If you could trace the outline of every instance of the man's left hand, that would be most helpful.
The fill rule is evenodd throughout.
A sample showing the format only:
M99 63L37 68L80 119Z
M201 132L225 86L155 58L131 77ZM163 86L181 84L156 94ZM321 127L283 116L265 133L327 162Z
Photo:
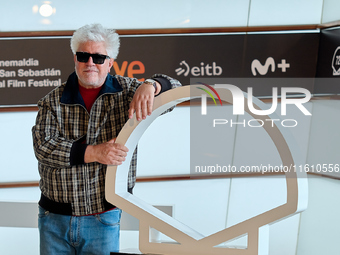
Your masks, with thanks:
M133 116L134 112L136 112L136 117L138 121L145 118L152 113L154 98L155 95L159 93L161 86L157 81L156 83L157 88L156 92L155 89L153 85L143 83L143 84L138 87L131 102L129 111L128 111L130 120Z

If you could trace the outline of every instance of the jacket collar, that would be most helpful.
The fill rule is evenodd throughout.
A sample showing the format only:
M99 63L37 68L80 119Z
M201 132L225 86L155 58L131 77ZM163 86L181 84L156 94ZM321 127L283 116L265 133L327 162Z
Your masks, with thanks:
M68 104L80 104L84 106L85 106L85 104L81 95L78 88L78 78L75 72L74 72L68 77L61 99L61 103ZM115 77L109 74L108 74L104 83L99 93L98 97L104 94L111 94L123 91L123 89Z

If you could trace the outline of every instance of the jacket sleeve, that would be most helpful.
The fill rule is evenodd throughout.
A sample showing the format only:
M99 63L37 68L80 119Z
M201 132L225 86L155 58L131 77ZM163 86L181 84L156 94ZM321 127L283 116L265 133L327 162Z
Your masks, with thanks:
M164 74L154 74L151 78L157 81L161 84L162 89L161 89L160 93L167 91L167 90L182 86L180 82L179 81Z
M37 115L36 122L32 129L33 144L35 155L39 163L47 165L55 168L66 167L70 166L70 155L73 142L62 137L59 133L58 125L55 114L51 109L47 98L38 101L39 110Z

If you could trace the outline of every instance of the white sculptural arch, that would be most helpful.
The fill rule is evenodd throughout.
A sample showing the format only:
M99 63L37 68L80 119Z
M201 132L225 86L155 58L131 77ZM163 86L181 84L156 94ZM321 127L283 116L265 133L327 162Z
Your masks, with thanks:
M133 151L144 132L154 120L167 109L182 102L202 96L200 90L192 90L189 85L170 90L162 94L155 99L153 113L144 120L139 122L134 118L129 120L118 135L116 142L123 144L130 149L124 163L119 166L108 166L105 184L105 194L108 201L138 219L140 223L139 249L144 253L173 255L188 254L202 255L227 254L237 255L258 254L268 254L268 226L276 222L306 209L308 197L308 191L307 180L304 172L292 171L286 173L287 193L287 202L277 207L225 229L206 237L189 227L164 213L137 197L127 192L127 183L129 167ZM265 122L264 128L274 143L282 160L283 166L291 166L298 165L301 158L295 140L288 130L280 126L271 127L272 122ZM222 243L246 234L248 235L248 244L247 249L223 248L215 247ZM176 244L162 243L153 243L149 241L149 232L151 226L176 241ZM232 94L228 89L215 88L222 100L232 104ZM260 109L264 109L264 105L258 98L253 98L253 104ZM270 116L254 116L245 104L245 111L257 119L270 119ZM205 85L194 85L199 88Z

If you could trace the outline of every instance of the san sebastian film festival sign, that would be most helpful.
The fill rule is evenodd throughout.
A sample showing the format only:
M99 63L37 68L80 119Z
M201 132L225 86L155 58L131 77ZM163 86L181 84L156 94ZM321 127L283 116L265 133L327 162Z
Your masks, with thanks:
M0 77L9 79L0 81L0 88L10 88L33 87L48 87L57 86L61 85L61 70L52 68L47 68L40 70L35 70L30 67L39 67L39 60L31 58L27 59L23 58L22 60L0 60L0 67L19 68L16 70L11 70L7 71L4 69L0 69ZM54 76L58 77L58 80L42 79L40 78L48 77L52 77ZM19 80L22 78L28 78L28 80ZM35 80L36 77L40 80Z
M0 41L1 54L0 57L0 106L19 106L36 105L39 99L41 98L54 88L66 80L69 74L74 68L71 50L69 48L69 39L63 38L5 38Z

